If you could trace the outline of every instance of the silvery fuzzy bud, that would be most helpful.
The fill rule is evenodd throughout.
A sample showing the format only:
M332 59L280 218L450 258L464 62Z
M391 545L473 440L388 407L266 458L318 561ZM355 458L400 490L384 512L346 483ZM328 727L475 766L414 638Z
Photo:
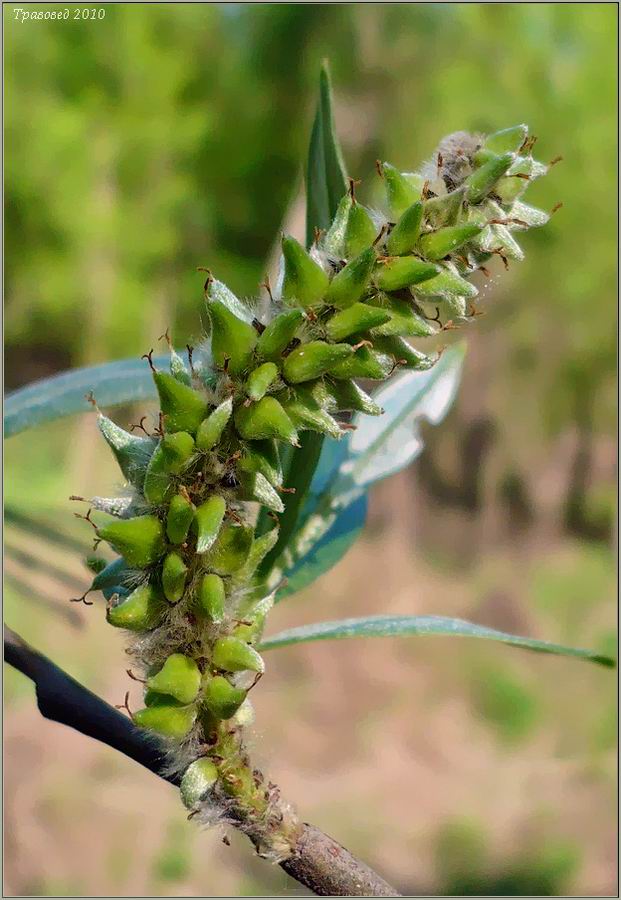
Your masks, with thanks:
M193 810L203 801L218 780L218 770L213 761L206 757L202 757L189 765L183 776L180 787L182 801L188 810Z

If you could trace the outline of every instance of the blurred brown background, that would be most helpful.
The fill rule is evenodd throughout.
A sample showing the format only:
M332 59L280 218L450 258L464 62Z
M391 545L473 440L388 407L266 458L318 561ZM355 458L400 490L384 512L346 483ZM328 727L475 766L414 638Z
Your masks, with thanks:
M338 127L351 175L364 179L359 192L370 203L378 199L372 164L378 156L410 170L430 155L440 136L460 128L492 130L525 121L538 136L538 158L565 157L529 194L529 201L546 209L565 203L546 228L524 237L527 260L493 282L484 302L488 314L470 329L466 373L457 404L441 428L427 430L427 450L410 470L374 488L365 536L322 581L276 608L269 629L342 616L391 612L459 615L505 630L614 651L616 173L616 6L612 4L448 4L380 5L101 5L103 20L20 23L5 5L6 215L6 382L9 389L69 367L144 353L169 324L179 346L198 335L202 282L194 267L207 264L239 294L252 294L267 269L283 222L301 238L300 180L320 58L331 58ZM267 657L269 673L256 693L255 755L303 815L380 869L403 893L598 895L616 892L616 700L613 674L579 662L464 641L426 638L316 644L274 651ZM285 874L254 858L239 838L227 849L217 832L200 833L186 818L173 789L113 752L37 715L30 682L5 667L5 891L8 895L199 896L302 892ZM101 604L89 609L67 603L90 579L76 552L20 526L20 513L88 542L67 495L111 492L119 477L97 437L93 416L68 419L7 440L6 621L110 702L119 703L128 686L121 639L104 625ZM123 409L116 419L135 422L137 410Z

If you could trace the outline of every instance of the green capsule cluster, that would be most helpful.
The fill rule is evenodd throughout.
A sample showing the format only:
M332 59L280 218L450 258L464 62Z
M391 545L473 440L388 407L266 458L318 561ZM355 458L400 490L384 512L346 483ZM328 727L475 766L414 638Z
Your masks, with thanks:
M172 349L169 371L152 368L162 413L151 435L126 432L99 412L99 426L132 492L127 501L100 500L94 507L108 514L96 532L119 556L96 572L90 590L101 590L106 598L108 622L135 637L130 650L145 676L144 707L133 713L134 723L168 740L168 747L201 747L181 782L184 802L193 809L210 797L225 795L261 816L269 799L248 772L241 737L242 726L252 718L248 692L264 672L264 661L256 648L273 596L256 574L262 560L275 544L286 497L281 458L284 448L298 446L301 431L311 430L338 440L345 432L340 414L356 411L379 416L382 410L356 380L384 380L398 367L421 370L431 367L438 355L411 346L410 339L430 339L448 322L464 320L479 291L468 278L495 254L515 260L522 257L513 233L547 221L546 214L522 203L524 189L547 168L533 160L525 125L484 137L458 134L444 139L434 160L418 173L404 173L386 162L379 167L386 194L386 215L363 207L351 189L342 199L330 228L308 251L292 237L283 237L281 272L267 321L262 321L223 284L210 275L204 289L213 372L188 367ZM253 523L257 503L277 520L272 530L257 536Z

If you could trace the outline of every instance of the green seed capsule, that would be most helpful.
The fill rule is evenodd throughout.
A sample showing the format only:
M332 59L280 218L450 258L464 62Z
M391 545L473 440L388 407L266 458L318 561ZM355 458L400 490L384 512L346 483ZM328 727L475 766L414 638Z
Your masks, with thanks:
M378 229L367 209L354 201L349 211L344 236L344 255L349 258L357 256L374 244Z
M502 177L508 171L515 159L515 153L506 153L492 159L470 174L464 183L467 193L467 198L470 203L478 203L486 197Z
M312 341L298 347L287 356L284 362L283 372L286 380L291 384L296 384L311 380L324 374L340 361L347 359L353 352L351 347L347 344L328 344L322 341Z
M478 295L478 290L473 284L462 278L455 272L448 268L441 270L437 276L430 280L413 287L412 292L423 299L432 298L439 298L448 299L452 297L459 296L463 297L467 299L472 299Z
M436 228L456 224L466 195L466 189L462 186L444 195L430 198L424 202L424 219L431 227Z
M524 259L524 253L520 246L514 239L506 226L494 224L485 228L476 246L484 253L490 253L496 250L509 259L520 261Z
M283 407L298 430L311 430L326 434L336 439L342 437L343 432L338 422L317 404L310 393L299 391L282 401Z
M294 337L305 318L304 312L299 309L292 309L277 316L268 324L259 338L257 345L257 354L264 359L278 361L282 353Z
M264 663L262 658L256 650L237 638L229 636L218 639L214 644L212 658L213 663L216 668L231 672L250 670L259 673L264 673Z
M180 472L194 452L195 448L195 442L193 437L187 432L183 431L164 435L160 442L160 446L170 471L175 474Z
M188 810L194 809L207 795L218 779L218 771L215 765L210 759L203 757L193 762L186 770L181 781L180 790L182 802Z
M431 368L436 361L437 357L430 357L414 349L407 341L400 337L393 336L380 338L375 341L375 346L380 350L393 357L396 363L407 369L424 370Z
M158 673L148 678L146 683L148 688L153 691L170 696L184 705L192 703L196 698L200 689L201 673L196 663L192 658L180 653L175 653L168 657Z
M445 315L452 319L458 318L466 316L467 308L467 304L466 299L462 296L455 295L453 296L446 296L432 301L437 305L442 305Z
M150 730L162 736L180 741L192 730L198 712L194 706L179 707L171 704L153 706L137 711L133 716L133 722L140 727Z
M99 430L111 449L124 476L129 482L140 489L142 486L149 461L157 445L156 440L150 437L142 437L134 435L122 429L106 416L99 414L98 419Z
M162 524L156 516L150 515L144 515L124 520L116 520L97 530L97 536L108 543L118 553L123 556L129 565L139 568L143 568L157 561L163 554L165 550L164 531Z
M194 438L187 432L183 431L164 435L152 456L146 473L143 490L144 496L150 503L157 504L165 500L171 488L170 474L179 474L194 452L195 446Z
M182 557L175 551L168 553L164 560L162 572L162 585L165 597L169 602L174 603L178 602L183 596L188 569L184 562Z
M196 552L202 554L211 548L219 534L226 510L226 501L222 496L214 495L197 507L194 518L194 526L197 536Z
M487 137L484 143L484 148L497 154L502 154L508 152L517 152L524 143L528 135L528 127L523 124L497 131Z
M329 374L339 379L367 378L373 380L383 380L392 372L394 365L392 358L385 354L370 349L366 346L358 348L351 357L332 367Z
M224 583L221 577L213 572L203 576L199 585L197 597L198 612L205 616L213 622L219 624L224 620L226 608L226 593Z
M236 574L247 561L253 541L253 527L233 524L226 524L222 528L216 542L212 548L207 559L209 566L213 571L222 576L230 576Z
M167 515L166 528L167 537L172 544L180 544L184 543L188 535L189 529L194 517L194 506L187 497L181 494L177 494L171 499Z
M252 473L241 472L240 475L240 489L241 487L240 499L252 502L257 502L269 509L277 513L284 513L284 506L280 497L277 492L265 476L258 472Z
M153 629L158 626L164 616L165 603L159 591L155 586L145 582L124 598L117 598L117 602L112 602L107 611L107 620L109 624L132 631L140 632Z
M211 302L207 304L212 326L211 343L214 362L220 368L226 367L231 374L236 375L248 367L252 358L252 354L258 338L257 330L249 323L239 318L226 306L219 302Z
M235 412L234 418L236 427L241 437L247 440L274 439L285 441L294 445L298 445L298 436L294 426L277 400L269 395L247 407L240 405Z
M380 325L390 320L390 314L377 307L361 303L355 303L333 315L326 323L326 331L329 338L333 341L338 341L351 335Z
M550 216L547 212L526 204L520 201L515 201L506 216L520 221L512 223L511 227L515 230L524 230L528 227L539 227L544 225L549 221Z
M424 181L422 176L412 173L401 173L394 166L385 162L382 166L383 175L388 205L394 218L399 218L415 201L420 200Z
M411 302L390 295L382 294L368 302L379 307L389 314L389 318L386 323L372 329L370 333L371 339L377 336L387 336L391 335L424 337L422 336L432 336L435 332L433 326L421 316L414 312Z
M482 231L482 227L472 224L466 224L441 228L431 233L423 235L420 240L420 248L426 258L435 261L442 259L479 235Z
M199 450L206 451L210 450L218 443L227 424L232 415L233 407L233 403L232 398L228 398L209 414L201 423L198 429L196 437L196 445Z
M293 237L283 237L282 244L284 259L284 275L282 295L285 302L294 302L306 308L318 304L323 298L328 285L328 277L321 267L313 260L299 243Z
M402 256L380 261L375 271L375 282L380 289L388 291L394 291L432 279L440 271L438 267L431 263L423 261L413 256Z
M546 174L548 167L529 157L517 157L505 176L498 181L494 188L494 192L500 199L503 204L510 204L524 193L532 181Z
M247 691L235 687L223 676L218 675L209 679L205 685L203 691L204 702L211 714L218 720L228 720L235 714L246 698Z
M264 440L262 441L254 441L243 448L243 454L237 464L238 472L251 474L260 473L275 487L282 486L283 472L277 443L273 440Z
M333 278L325 295L326 302L339 308L346 308L360 299L368 287L377 256L375 248L369 247L348 263Z
M392 230L386 242L386 249L389 254L395 256L400 256L409 253L415 246L420 235L423 211L423 205L422 201L416 201L403 213L398 222Z
M325 388L327 393L332 399L331 411L359 411L371 415L380 415L383 411L377 403L352 380L344 380L328 383L326 383Z
M247 379L245 387L246 393L251 400L258 401L264 396L268 389L278 377L279 373L278 367L272 362L266 362L261 365L250 373Z
M153 376L159 396L161 409L164 416L166 431L171 432L188 432L194 434L206 414L208 405L204 396L197 391L181 383L168 373L162 372L155 372Z

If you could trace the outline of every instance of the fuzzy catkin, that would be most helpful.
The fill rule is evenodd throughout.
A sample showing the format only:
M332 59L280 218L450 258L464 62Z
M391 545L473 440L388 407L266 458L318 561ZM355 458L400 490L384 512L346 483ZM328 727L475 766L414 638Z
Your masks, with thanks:
M513 233L546 223L548 215L521 201L528 184L547 170L531 156L532 143L525 126L516 126L487 137L458 132L443 139L434 157L415 173L404 173L387 163L377 165L386 189L387 213L368 210L356 200L353 184L341 201L330 229L317 237L308 253L294 238L284 237L280 274L265 321L209 273L205 288L212 369L188 368L171 347L170 372L152 370L161 405L158 429L148 436L125 432L99 412L99 426L132 490L130 498L93 497L91 507L112 517L96 531L120 556L104 568L91 564L95 575L90 590L101 590L106 598L108 622L127 631L133 668L145 681L145 705L132 718L161 739L171 772L184 773L181 792L184 803L203 823L228 822L247 831L265 856L283 860L294 843L298 821L248 761L242 732L253 716L248 693L264 672L263 661L256 650L275 589L256 575L261 562L275 545L287 495L281 463L282 446L298 446L300 432L310 429L336 439L346 433L337 415L358 410L376 416L382 411L355 379L384 380L398 367L423 370L439 357L411 347L408 338L432 338L444 328L466 323L474 314L478 291L468 278L496 254L506 261L524 256ZM271 532L255 533L256 503L268 510L275 521Z

